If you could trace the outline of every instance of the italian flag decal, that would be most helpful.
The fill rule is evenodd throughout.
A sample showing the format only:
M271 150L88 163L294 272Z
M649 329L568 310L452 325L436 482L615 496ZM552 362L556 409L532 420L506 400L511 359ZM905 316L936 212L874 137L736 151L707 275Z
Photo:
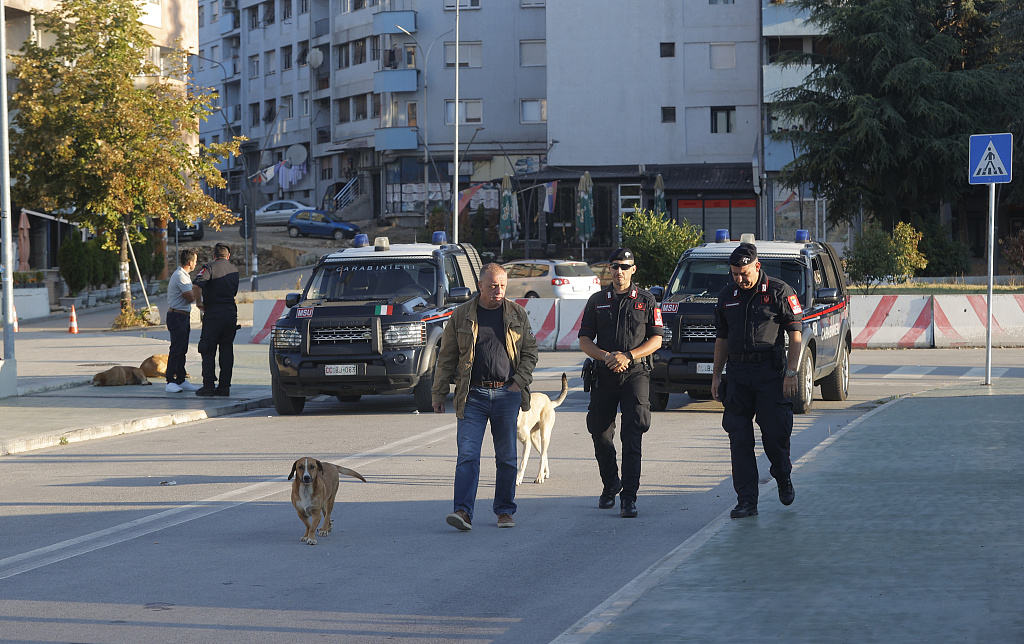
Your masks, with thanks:
M393 306L389 305L377 305L375 308L375 315L393 315Z

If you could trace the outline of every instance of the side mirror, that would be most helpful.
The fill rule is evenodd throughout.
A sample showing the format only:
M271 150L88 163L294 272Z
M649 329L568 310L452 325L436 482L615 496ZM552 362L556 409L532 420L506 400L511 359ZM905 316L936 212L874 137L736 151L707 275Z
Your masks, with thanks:
M821 288L816 291L814 298L815 302L819 302L827 304L836 303L840 302L841 300L839 289L833 288Z
M471 298L471 292L469 288L465 287L453 287L450 291L446 299L446 303L461 303L469 301Z
M287 308L292 308L296 306L301 301L302 295L301 293L288 293L285 297L285 303Z
M650 288L650 292L655 296L657 302L661 302L664 297L665 291L664 287L660 286L654 286Z

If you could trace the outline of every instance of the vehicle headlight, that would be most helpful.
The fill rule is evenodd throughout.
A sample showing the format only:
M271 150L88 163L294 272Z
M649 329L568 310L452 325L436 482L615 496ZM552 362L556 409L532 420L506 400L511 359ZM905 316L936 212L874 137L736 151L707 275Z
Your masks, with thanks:
M673 337L673 333L670 327L666 326L663 329L662 337L663 345L662 343L663 348L667 348L671 344Z
M426 344L426 331L425 324L421 322L416 323L387 325L383 329L383 339L385 344L391 347L406 346L421 346Z
M274 326L272 329L272 347L282 349L295 349L300 347L302 343L302 335L298 330L288 327L280 327Z

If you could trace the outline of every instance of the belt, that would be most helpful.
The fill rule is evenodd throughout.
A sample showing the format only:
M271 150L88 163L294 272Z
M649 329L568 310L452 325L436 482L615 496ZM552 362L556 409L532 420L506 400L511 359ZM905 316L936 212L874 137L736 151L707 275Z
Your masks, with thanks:
M179 313L187 315L191 314L189 310L185 310L172 308L168 308L168 312L171 313Z
M735 362L752 363L759 363L772 359L773 352L769 351L767 352L761 351L763 352L731 353L728 356L729 361Z
M510 381L496 381L483 380L479 381L471 381L471 386L475 387L479 387L487 389L498 389L503 387Z

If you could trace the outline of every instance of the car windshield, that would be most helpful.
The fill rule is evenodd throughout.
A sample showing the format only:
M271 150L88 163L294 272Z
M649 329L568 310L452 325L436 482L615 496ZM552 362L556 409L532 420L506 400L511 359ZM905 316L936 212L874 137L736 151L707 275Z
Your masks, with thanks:
M411 260L379 261L358 261L324 264L316 270L307 288L305 299L324 299L336 301L387 300L402 296L413 296L432 297L437 291L436 267L432 262Z
M568 277L595 276L593 271L588 265L581 263L577 264L563 263L555 265L555 275L559 277Z
M727 283L731 283L728 264L726 260L698 259L686 259L677 269L669 285L666 298L676 296L717 297L718 293ZM762 269L767 275L787 282L798 294L804 291L804 272L802 264L796 261L777 259L767 259L761 258Z

